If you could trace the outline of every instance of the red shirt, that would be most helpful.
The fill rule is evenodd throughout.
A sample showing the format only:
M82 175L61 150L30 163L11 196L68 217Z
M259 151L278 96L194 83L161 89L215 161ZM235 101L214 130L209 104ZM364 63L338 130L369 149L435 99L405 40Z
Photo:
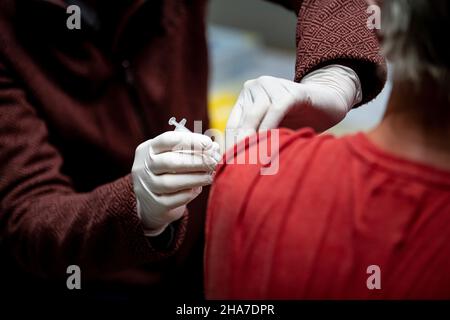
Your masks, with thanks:
M210 198L207 222L207 246L205 256L205 284L207 298L292 299L345 299L450 298L450 173L388 154L371 143L363 133L338 139L329 135L318 136L308 128L297 132L281 129L280 135L279 172L275 175L260 175L260 165L222 165L219 169ZM379 265L381 289L368 290L367 281L374 271L368 272L368 266ZM244 150L250 151L259 145L255 143Z

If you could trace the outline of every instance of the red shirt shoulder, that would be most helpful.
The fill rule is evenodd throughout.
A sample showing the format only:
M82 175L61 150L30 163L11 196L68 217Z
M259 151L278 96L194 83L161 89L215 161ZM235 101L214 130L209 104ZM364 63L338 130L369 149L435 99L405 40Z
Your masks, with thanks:
M309 298L440 298L450 298L450 254L450 173L391 155L377 148L362 134L338 138L328 135L317 135L307 128L296 132L282 129L277 136L259 136L239 145L231 154L236 158L277 140L279 148L270 157L270 161L258 161L254 163L225 162L220 168L211 192L207 218L205 264L205 285L208 298L250 299ZM367 268L376 264L383 273L383 290L369 290L367 286ZM265 166L277 167L274 174L263 175L261 169Z

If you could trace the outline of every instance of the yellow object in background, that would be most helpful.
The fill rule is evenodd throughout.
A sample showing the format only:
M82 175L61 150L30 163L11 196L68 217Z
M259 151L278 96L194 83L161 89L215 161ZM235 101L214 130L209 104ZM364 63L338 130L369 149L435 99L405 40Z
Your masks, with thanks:
M210 127L224 132L229 115L237 99L237 93L230 91L219 91L211 94L208 105L208 111L210 122Z

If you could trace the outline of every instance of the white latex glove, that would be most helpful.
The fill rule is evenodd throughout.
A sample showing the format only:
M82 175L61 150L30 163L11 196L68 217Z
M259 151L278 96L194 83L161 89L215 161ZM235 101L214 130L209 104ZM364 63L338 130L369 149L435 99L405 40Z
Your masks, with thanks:
M350 109L362 100L361 85L357 74L350 68L340 65L328 65L305 76L299 84L285 79L266 76L247 81L231 113L227 123L227 134L231 131L233 135L242 138L254 132L277 128L283 120L282 125L291 128L312 127L318 131L326 130L343 119Z
M138 214L142 220L148 236L155 236L161 233L170 223L179 219L185 214L187 204L200 194L203 186L211 184L215 167L220 159L218 144L214 142L207 136L195 133L174 131L168 131L139 145L136 150L132 173L134 191L136 196Z

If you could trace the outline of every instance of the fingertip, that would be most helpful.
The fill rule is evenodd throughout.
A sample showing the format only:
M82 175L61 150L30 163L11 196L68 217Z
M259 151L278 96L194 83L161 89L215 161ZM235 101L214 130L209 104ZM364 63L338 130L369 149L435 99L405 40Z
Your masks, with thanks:
M215 151L219 151L220 150L220 146L219 143L215 142L217 141L212 141L214 142L211 144L213 144L213 148Z
M213 142L211 138L209 136L197 133L195 133L200 141L200 142L202 149L207 150L212 148L213 146Z
M220 162L222 160L222 156L219 152L215 152L213 156L215 161Z
M202 141L202 144L203 150L208 150L212 149L213 145L212 146L212 141Z
M197 195L201 193L202 191L202 187L200 186L201 187L197 187L193 188L193 193Z

